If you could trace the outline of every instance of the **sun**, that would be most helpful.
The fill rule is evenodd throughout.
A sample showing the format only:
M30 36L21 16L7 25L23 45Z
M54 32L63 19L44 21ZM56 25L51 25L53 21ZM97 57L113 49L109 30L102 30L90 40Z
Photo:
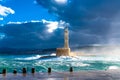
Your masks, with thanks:
M54 1L60 4L66 4L68 0L56 0Z

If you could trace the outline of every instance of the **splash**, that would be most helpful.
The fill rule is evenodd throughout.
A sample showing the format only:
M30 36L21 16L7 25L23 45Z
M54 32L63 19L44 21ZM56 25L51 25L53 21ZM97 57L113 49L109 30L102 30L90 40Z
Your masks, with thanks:
M118 66L111 66L107 69L109 70L120 69Z
M53 53L49 56L56 56L56 53Z
M28 57L22 58L16 58L16 60L35 60L40 58L41 56L42 55L37 55L35 56Z

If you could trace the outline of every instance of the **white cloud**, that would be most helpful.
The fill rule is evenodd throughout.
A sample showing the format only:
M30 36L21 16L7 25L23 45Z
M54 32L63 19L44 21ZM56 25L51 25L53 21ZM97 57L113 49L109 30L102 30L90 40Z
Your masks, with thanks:
M64 27L66 23L63 21L50 21L42 20L43 23L46 24L47 30L47 32L52 33L57 29L60 28L60 29L64 29Z
M24 22L9 22L6 24L22 24ZM24 23L26 23L25 21Z
M0 18L0 20L3 20L3 18Z
M7 16L9 14L14 14L15 12L15 11L8 7L7 7L0 5L0 15L3 16Z
M32 2L35 4L37 4L37 1L35 0Z
M65 22L61 20L62 21L48 21L44 19L42 20L34 20L21 22L9 22L6 24L21 24L30 22L34 23L38 22L42 22L46 27L46 29L47 27L46 32L51 33L53 33L56 29L60 28L58 29L65 29L63 28L67 25L66 24Z
M56 0L54 1L60 4L64 4L67 3L67 0Z
M17 21L18 22L12 22L10 21L6 24L22 24L31 22L34 23L38 22L42 22L44 21L36 20L32 20L30 21L25 21L21 22Z
M46 30L50 33L51 33L58 28L58 22L51 22L46 25L48 28L48 30Z
M0 40L4 39L5 38L5 34L0 34Z

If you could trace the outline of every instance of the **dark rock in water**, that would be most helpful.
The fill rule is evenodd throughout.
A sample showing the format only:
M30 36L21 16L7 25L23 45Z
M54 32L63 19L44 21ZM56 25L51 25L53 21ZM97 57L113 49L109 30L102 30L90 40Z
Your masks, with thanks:
M57 58L57 56L44 56L40 57L40 59L46 59Z

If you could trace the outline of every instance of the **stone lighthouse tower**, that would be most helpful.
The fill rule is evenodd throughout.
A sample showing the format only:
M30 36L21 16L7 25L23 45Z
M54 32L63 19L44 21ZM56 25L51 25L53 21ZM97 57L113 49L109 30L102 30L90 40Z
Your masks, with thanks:
M64 31L64 48L69 48L69 38L68 35L69 37L68 27L66 27Z
M72 56L70 54L69 41L69 34L68 25L67 25L64 30L64 47L62 48L57 48L56 52L56 56Z

